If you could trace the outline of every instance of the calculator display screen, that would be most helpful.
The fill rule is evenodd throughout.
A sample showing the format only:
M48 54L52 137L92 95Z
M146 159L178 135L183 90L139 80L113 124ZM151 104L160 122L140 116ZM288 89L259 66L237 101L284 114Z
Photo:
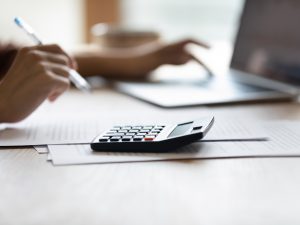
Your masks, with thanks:
M189 123L180 124L169 134L168 138L182 135L183 134L187 132L185 131L188 131L191 126L193 122L189 122Z

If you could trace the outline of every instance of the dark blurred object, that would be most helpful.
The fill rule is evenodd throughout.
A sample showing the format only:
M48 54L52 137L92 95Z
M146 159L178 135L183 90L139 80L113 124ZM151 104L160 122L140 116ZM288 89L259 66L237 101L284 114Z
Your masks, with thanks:
M0 80L6 74L10 67L17 53L17 49L19 49L15 46L17 45L7 44L0 43Z
M300 31L298 23L300 20L300 0L247 0L245 6L244 11L241 19L241 23L231 64L232 68L249 72L247 73L256 74L271 79L295 85L300 85Z

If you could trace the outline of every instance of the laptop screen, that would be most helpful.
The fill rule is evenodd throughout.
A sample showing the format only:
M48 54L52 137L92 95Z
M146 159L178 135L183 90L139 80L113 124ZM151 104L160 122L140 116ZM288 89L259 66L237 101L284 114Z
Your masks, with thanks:
M239 31L235 42L235 46L231 64L231 68L265 77L271 79L282 81L287 83L300 84L300 0L246 0L243 13L241 18Z

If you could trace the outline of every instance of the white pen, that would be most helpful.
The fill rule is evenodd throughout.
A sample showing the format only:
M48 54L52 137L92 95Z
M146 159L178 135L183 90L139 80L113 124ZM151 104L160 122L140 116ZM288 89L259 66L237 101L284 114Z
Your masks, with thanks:
M69 78L72 83L79 89L84 92L90 93L91 92L91 88L89 84L78 72L73 69L70 69L69 72ZM18 17L17 16L14 20L16 24L30 36L38 45L42 45L43 43L41 40L34 31L31 26L28 25L25 21Z

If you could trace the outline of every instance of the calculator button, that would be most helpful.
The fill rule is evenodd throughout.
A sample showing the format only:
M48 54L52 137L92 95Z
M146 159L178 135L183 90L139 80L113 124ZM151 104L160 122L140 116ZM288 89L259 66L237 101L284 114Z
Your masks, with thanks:
M116 131L110 131L105 134L109 134L108 135L110 134L114 134L118 132Z
M110 140L110 141L115 142L120 140L122 138L120 137L112 137Z
M147 133L151 131L149 130L144 129L139 131L142 133Z
M122 141L130 141L132 137L130 136L128 137L124 136L123 138L122 136Z
M143 136L147 135L147 133L138 133L137 136Z
M112 137L119 137L125 135L125 133L118 133L110 135Z
M150 130L154 127L152 126L144 126L143 129L148 130Z
M132 139L135 141L139 141L143 140L143 136L136 136Z
M126 135L121 138L130 138L130 139L134 136L128 136Z
M138 130L143 128L141 127L143 126L133 126L132 129L138 129Z
M129 130L130 133L135 133L139 132L139 130Z
M123 129L118 131L120 133L127 133L129 131L124 129Z
M153 138L154 140L155 136L148 135L144 137L147 138Z
M134 133L126 133L126 136L134 136L136 134Z
M99 142L108 142L109 138L105 137L103 137L99 139Z
M166 126L157 126L154 128L161 129L162 129Z
M121 128L124 130L129 130L133 128L130 126L125 126Z
M153 129L152 132L155 132L160 133L162 131L158 129Z
M144 140L147 141L152 141L156 138L154 137L145 137Z
M148 134L150 135L158 135L160 133L158 132L153 132L153 131Z

